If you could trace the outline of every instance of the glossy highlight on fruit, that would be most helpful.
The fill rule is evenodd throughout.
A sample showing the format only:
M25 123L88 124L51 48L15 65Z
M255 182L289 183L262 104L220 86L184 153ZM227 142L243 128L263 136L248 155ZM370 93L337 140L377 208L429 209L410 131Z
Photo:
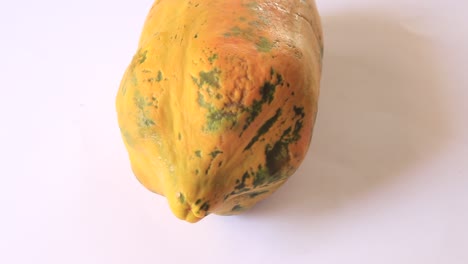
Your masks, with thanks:
M241 213L270 195L292 175L305 157L311 138L317 110L323 51L322 30L314 0L157 0L151 9L144 26L136 53L124 75L116 99L118 122L134 174L146 188L167 198L171 209L178 218L195 223L209 214L229 215Z

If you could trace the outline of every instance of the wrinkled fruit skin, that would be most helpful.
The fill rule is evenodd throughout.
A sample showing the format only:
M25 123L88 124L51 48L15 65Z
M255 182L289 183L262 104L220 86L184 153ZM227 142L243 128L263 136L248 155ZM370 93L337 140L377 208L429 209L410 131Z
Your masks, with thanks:
M229 215L241 213L270 195L292 175L305 157L311 138L317 111L323 49L321 23L313 0L156 0L147 18L136 54L125 72L116 100L118 122L134 174L146 188L167 198L171 209L178 218L195 223L210 213Z

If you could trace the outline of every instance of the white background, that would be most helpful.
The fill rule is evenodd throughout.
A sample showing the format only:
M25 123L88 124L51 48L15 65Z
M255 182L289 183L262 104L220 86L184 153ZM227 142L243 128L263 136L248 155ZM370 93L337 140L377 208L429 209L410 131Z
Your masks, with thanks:
M273 196L242 216L229 217L211 216L196 224L189 224L174 218L163 198L146 191L132 175L116 121L114 100L123 72L133 56L144 20L152 4L152 0L12 1L0 2L0 137L0 263L62 264L85 263L99 264L192 263L255 263L468 264L468 3L461 0L352 0L317 0L323 22L326 49L319 114L310 151L300 170Z

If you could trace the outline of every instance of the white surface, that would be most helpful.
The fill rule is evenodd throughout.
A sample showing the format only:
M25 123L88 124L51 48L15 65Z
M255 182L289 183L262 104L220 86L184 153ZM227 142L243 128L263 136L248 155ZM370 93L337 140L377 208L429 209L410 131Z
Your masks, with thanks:
M245 215L234 217L211 216L194 225L177 220L170 212L164 199L145 190L132 175L116 122L114 99L121 77L135 50L141 27L152 1L95 0L91 1L45 1L3 1L0 5L0 68L2 92L0 110L2 129L0 204L0 263L112 263L292 263L467 264L468 260L468 24L466 1L393 0L318 0L324 28L326 49L319 116L310 152L299 172L272 197Z

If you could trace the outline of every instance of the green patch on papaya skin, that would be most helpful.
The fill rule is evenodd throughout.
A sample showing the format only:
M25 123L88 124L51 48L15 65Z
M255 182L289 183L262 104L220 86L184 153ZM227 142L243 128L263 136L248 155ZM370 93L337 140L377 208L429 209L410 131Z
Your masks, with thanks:
M151 119L147 117L144 113L140 113L138 117L138 123L139 127L143 127L146 128L151 127L155 125L155 122Z
M164 78L161 70L159 70L157 75L156 76L156 77L149 78L148 81L148 82L152 83L157 82L161 82Z
M208 58L208 61L212 64L217 58L218 60L218 54L214 53L216 54L214 54Z
M207 72L200 72L198 78L192 76L192 80L199 88L197 101L199 106L204 108L208 110L206 117L207 122L203 129L208 132L212 132L220 130L222 128L229 126L233 127L237 124L238 118L241 113L240 111L235 111L238 109L229 109L225 107L218 109L212 104L207 101L204 94L207 94L207 98L215 98L219 100L223 97L220 93L214 95L213 91L209 88L213 87L216 89L220 89L219 80L219 76L220 72L216 67L214 70Z
M229 32L223 33L224 37L239 37L247 40L248 41L253 41L255 38L255 34L251 27L243 28L238 27L240 26L236 26L232 28L228 31Z
M178 197L179 202L183 204L184 202L185 204L185 198L183 194L179 192L177 195Z
M159 70L157 76L155 80L157 81L155 82L160 82L163 78L161 70Z
M262 36L256 44L257 50L261 52L270 52L274 45L270 40L265 37Z
M267 133L269 130L276 122L281 115L282 114L282 110L279 108L278 108L274 116L267 120L260 128L257 132L257 134L255 135L244 149L244 151L245 151L251 148L254 144L256 142L260 139L260 137Z
M206 102L206 101L202 93L199 90L198 95L198 99L197 101L198 103L201 107L209 109L212 108L212 105Z
M156 77L148 78L147 81L151 83L157 82L161 82L163 79L163 75L161 71L162 70L159 70Z
M199 74L198 78L192 77L192 79L196 85L200 88L201 88L205 85L218 89L220 88L219 79L220 81L220 76L219 76L221 72L219 69L215 68L215 69L206 72L204 71L200 71Z
M134 86L138 86L138 77L137 79L136 74L133 73L131 79L131 81Z
M179 141L182 140L182 136L181 133L178 133L178 139Z
M134 144L135 143L133 138L130 133L126 130L121 130L122 132L121 131L124 140L129 146L133 146Z
M255 9L257 8L259 4L256 2L253 1L245 4L244 5L244 6L250 9Z
M139 64L141 64L145 62L147 60L147 56L148 50L143 51L139 50L136 56L136 59Z
M205 131L213 132L218 130L224 126L230 125L233 126L237 124L239 113L237 112L230 111L226 109L216 109L212 104L207 103L202 93L198 91L198 103L201 107L205 108L209 111L206 116L207 122L206 126L204 128Z
M138 109L137 118L137 123L139 127L143 128L147 128L155 125L155 122L151 118L147 116L144 110L146 106L148 106L149 103L143 96L139 91L135 91L134 98L134 102Z
M237 122L238 118L238 113L231 112L223 109L216 109L213 107L211 107L207 116L207 125L204 130L211 131L216 131L220 129L222 127L226 125L230 125L234 126Z
M144 109L147 104L147 103L145 99L141 94L139 91L135 91L134 98L134 102L138 109L140 110L144 110Z

